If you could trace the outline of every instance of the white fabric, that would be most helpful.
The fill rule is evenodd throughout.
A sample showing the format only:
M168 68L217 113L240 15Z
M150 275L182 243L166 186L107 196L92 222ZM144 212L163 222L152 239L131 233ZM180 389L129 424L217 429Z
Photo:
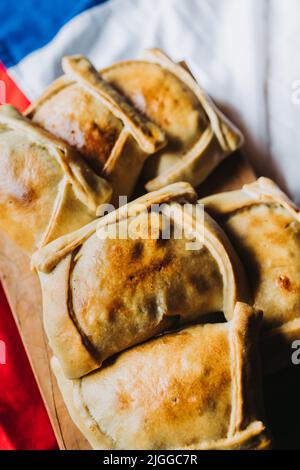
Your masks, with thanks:
M160 47L176 60L185 59L200 82L225 111L242 129L246 137L245 151L253 163L258 173L273 177L296 201L300 203L300 47L300 2L296 0L113 0L87 11L66 24L52 42L40 50L36 51L9 71L31 100L36 98L52 80L61 74L60 60L64 54L85 53L99 68L117 60L137 57L142 49L148 47Z

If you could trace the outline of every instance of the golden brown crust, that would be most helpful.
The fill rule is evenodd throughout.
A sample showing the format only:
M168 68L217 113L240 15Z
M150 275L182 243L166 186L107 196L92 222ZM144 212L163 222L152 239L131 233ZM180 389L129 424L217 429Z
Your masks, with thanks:
M210 212L217 217L230 214L253 205L264 204L271 205L275 203L283 207L300 223L300 215L299 210L283 191L271 180L265 177L261 177L252 183L246 184L239 190L238 190L215 194L199 200L199 202L203 203Z
M179 180L190 182L194 186L198 186L226 156L241 146L243 142L243 137L239 130L220 112L194 79L190 73L182 65L172 62L168 56L158 49L150 49L145 52L144 57L164 68L177 77L187 86L198 99L206 114L208 119L207 126L205 130L194 143L190 149L183 153L180 161L166 171L163 171L146 184L146 189L150 191Z
M31 251L49 241L90 221L95 215L99 205L109 200L111 193L110 185L106 181L95 174L74 150L62 141L52 136L24 117L12 106L1 106L0 111L0 145L2 182L0 188L0 203L1 227L15 241L27 250ZM74 219L74 211L78 215Z
M186 181L196 186L230 153L241 146L243 139L241 133L221 114L187 71L182 67L173 63L168 57L158 50L148 50L146 60L126 61L115 64L97 73L86 59L81 56L67 57L63 59L63 66L66 76L59 78L27 111L27 115L53 133L63 138L76 147L92 164L95 169L110 178L116 194L130 194L147 156L155 152L147 162L143 177L150 180L146 186L147 190L152 191L178 181ZM120 178L128 183L128 188L123 181L123 188L119 187ZM131 136L132 142L128 144L127 136ZM124 169L130 165L130 172ZM99 107L99 99L103 105ZM115 172L122 176L116 177Z
M130 195L147 155L156 151L166 144L164 132L144 115L140 113L94 69L91 63L83 56L64 57L62 64L65 75L52 84L46 92L32 105L27 110L25 114L54 134L66 140L77 148L90 162L97 172L109 179L114 189L114 202L117 203L117 195Z
M32 264L39 271L43 288L44 310L50 342L55 354L61 361L66 375L71 378L79 377L100 365L108 357L176 325L191 322L220 310L229 318L237 301L248 299L247 286L242 268L227 238L218 225L206 214L197 214L195 205L189 205L189 212L181 202L195 198L194 190L186 183L177 183L156 192L148 194L78 230L59 239L44 247L32 257ZM63 288L64 283L68 285L68 302L60 296L56 309L71 318L94 362L87 366L85 357L81 365L79 354L75 364L69 356L70 349L52 313L54 308L50 293ZM60 262L71 255L71 268L65 271L65 281L58 275ZM151 211L154 205L164 203L161 213Z
M68 57L64 57L62 63L64 72L88 89L91 93L96 95L115 116L122 121L124 126L127 130L135 139L143 151L147 153L153 153L166 144L164 134L158 126L150 121L143 115L139 113L127 102L125 98L106 82L85 57L81 56L72 56Z
M241 190L210 196L201 200L207 209L219 222L225 230L239 254L248 272L254 295L255 305L264 311L264 321L265 329L263 345L264 371L273 371L290 362L291 350L291 342L299 336L300 302L300 266L298 261L300 254L300 216L299 211L283 192L270 180L266 178L260 178L253 183L245 185Z
M54 241L32 255L32 267L39 271L50 272L58 263L62 259L68 254L84 243L84 241L101 228L114 223L118 223L129 216L132 217L139 214L142 208L150 209L152 204L162 204L167 203L172 200L180 200L192 202L196 200L196 193L192 187L187 183L176 183L155 192L146 194L122 207L114 211L107 214L107 216L94 220L89 224Z
M232 321L228 323L191 326L178 332L164 335L122 353L103 368L79 380L70 381L65 379L57 359L53 359L52 366L67 406L74 421L95 449L261 449L270 447L270 441L262 423L260 405L257 401L259 380L254 388L253 376L257 376L257 336L255 332L259 327L260 315L244 304L237 304ZM239 347L231 347L235 342Z

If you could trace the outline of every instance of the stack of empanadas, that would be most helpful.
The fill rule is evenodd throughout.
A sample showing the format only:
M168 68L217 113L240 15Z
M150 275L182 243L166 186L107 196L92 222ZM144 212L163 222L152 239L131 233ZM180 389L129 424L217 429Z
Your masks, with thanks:
M151 154L146 163L143 176L148 191L156 190L168 184L180 181L187 181L196 187L228 155L242 145L242 135L218 110L186 69L172 62L165 54L158 50L153 49L146 52L144 60L120 62L98 73L85 57L64 57L62 64L65 75L52 84L40 98L27 110L27 114L32 120L78 149L97 172L107 177L111 182L116 195L130 195L146 158Z
M0 227L15 241L31 253L38 248L31 258L32 266L38 273L43 295L44 326L53 354L52 366L71 417L95 449L270 449L270 434L265 425L261 385L261 361L263 372L279 369L289 361L290 344L300 333L300 218L298 210L273 182L263 177L237 191L213 195L197 201L196 188L224 158L242 145L242 134L218 110L185 67L174 63L159 50L151 50L140 60L117 63L99 72L82 55L63 58L63 75L22 115L11 107L0 107Z

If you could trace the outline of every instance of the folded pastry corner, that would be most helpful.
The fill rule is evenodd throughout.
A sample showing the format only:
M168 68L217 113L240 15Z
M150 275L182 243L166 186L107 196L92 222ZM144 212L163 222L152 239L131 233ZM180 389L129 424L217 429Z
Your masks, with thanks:
M262 177L253 183L244 185L240 190L217 194L200 200L204 204L207 211L217 220L229 237L245 267L250 281L254 297L255 306L264 311L263 357L264 367L265 372L275 370L290 362L292 353L291 344L293 340L299 338L300 328L300 214L297 208L272 180Z
M153 48L145 51L143 57L151 63L162 68L166 76L176 77L180 83L185 101L179 98L174 100L169 111L173 119L169 117L173 129L170 125L170 146L162 150L156 159L152 158L147 162L146 169L153 178L146 183L146 189L150 191L179 180L189 182L195 187L202 183L223 159L242 146L244 139L242 134L232 122L220 111L186 68L180 64L175 63L164 53L159 49ZM184 144L177 152L171 148L176 146L181 139ZM180 136L176 135L177 126L182 126L182 132L186 135ZM175 87L170 79L169 87L175 91ZM192 139L193 126L197 122ZM185 119L190 125L186 124ZM176 139L176 145L173 144Z
M77 148L89 162L97 173L102 175L111 182L114 192L114 202L118 196L130 196L132 192L145 160L148 155L155 152L166 144L165 133L143 113L129 103L125 96L111 85L105 74L97 71L85 56L65 56L62 61L62 66L65 74L53 83L35 103L31 104L27 110L26 115L53 134L58 136Z
M108 182L95 174L77 152L64 142L54 137L21 114L13 106L3 105L0 109L0 167L1 171L0 186L0 228L5 232L18 244L30 252L54 239L87 223L95 217L98 207L109 200L111 196L111 188Z
M45 330L54 354L60 360L67 378L77 378L99 367L105 359L131 346L179 325L194 322L216 312L224 312L226 318L230 320L236 301L249 299L243 269L225 234L217 224L195 204L196 193L188 183L177 183L148 194L94 221L79 230L53 241L33 255L32 264L37 269L42 287Z
M120 195L130 196L145 162L142 179L146 181L146 189L151 192L174 182L185 181L195 186L199 185L224 158L242 145L243 138L240 132L215 106L187 70L171 61L164 53L156 49L147 50L143 60L133 60L116 63L98 72L86 58L81 56L64 57L62 64L65 75L54 82L37 101L30 106L26 112L29 117L52 133L62 138L77 148L92 165L95 170L109 179L114 189L115 196Z
M270 449L271 441L264 425L258 348L258 338L262 314L244 303L236 303L232 320L226 323L195 325L182 330L160 336L121 353L98 370L80 379L67 380L58 360L54 357L52 361L52 367L67 407L74 422L95 449L145 449L149 450L172 449L192 450L231 449Z

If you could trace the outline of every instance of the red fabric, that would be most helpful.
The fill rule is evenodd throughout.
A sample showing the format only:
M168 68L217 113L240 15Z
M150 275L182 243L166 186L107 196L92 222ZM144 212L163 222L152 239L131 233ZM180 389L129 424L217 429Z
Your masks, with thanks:
M17 107L21 112L28 106L30 102L22 92L16 85L9 75L7 73L2 63L0 61L0 81L4 82L5 86L5 99L3 103L2 92L0 95L0 104L8 103L12 104Z
M47 414L16 326L1 285L0 286L0 446L0 450L25 449L56 449L57 445L55 437ZM0 79L6 83L6 102L14 105L22 111L30 103L7 74L3 65L0 62ZM5 358L7 363L3 364Z

